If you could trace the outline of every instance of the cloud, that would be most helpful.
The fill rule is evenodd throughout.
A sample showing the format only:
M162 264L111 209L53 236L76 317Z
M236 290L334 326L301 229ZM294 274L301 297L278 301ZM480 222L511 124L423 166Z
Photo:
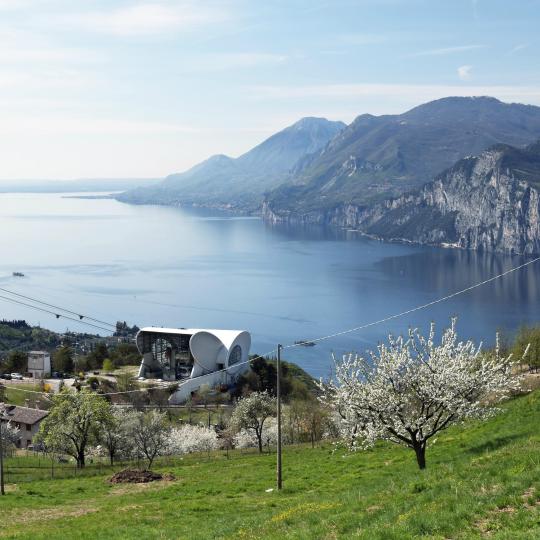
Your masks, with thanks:
M186 1L178 3L156 3L136 4L123 8L106 11L93 11L61 15L56 18L57 21L67 26L82 28L87 31L122 36L156 35L182 30L189 30L195 26L223 21L226 17L225 12L221 9L195 2Z
M486 45L464 45L460 46L456 46L443 48L433 49L422 51L410 55L414 57L427 56L438 56L452 54L456 53L465 52L478 49L486 48Z
M20 48L2 47L0 43L0 63L8 64L33 63L93 63L102 61L101 56L94 52L82 49L54 48Z
M471 77L472 66L470 65L464 65L457 68L458 77L462 80L469 80Z
M526 44L519 44L515 46L506 53L505 56L510 56L521 50L522 50L528 47L528 45Z

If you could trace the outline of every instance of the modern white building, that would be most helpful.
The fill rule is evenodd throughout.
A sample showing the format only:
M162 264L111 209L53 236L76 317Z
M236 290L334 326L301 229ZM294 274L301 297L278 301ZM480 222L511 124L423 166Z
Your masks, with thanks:
M27 372L31 374L34 379L39 379L44 378L50 376L51 372L51 361L50 354L45 351L30 351L28 354L28 367Z
M241 374L249 369L249 353L251 338L249 332L237 330L223 330L145 327L139 331L136 338L137 346L143 357L139 371L139 377L146 379L156 379L166 381L176 381L179 385L178 389L170 398L170 403L180 403L186 400L203 385L215 386L233 384Z

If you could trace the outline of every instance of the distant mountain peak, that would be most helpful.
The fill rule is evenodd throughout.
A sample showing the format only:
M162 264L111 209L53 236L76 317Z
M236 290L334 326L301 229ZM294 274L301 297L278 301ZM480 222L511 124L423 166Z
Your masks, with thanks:
M319 117L310 117L304 117L285 129L309 129L314 127L332 125L340 124L343 128L347 125L340 121L331 121L325 118Z

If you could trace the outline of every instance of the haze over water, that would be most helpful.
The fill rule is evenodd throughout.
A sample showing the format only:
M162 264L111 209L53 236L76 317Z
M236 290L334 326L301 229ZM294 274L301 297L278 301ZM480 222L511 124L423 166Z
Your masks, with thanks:
M263 354L275 348L277 343L288 344L300 339L311 339L361 325L401 312L467 287L523 263L526 258L406 245L386 244L345 231L268 226L256 218L233 217L213 212L146 206L130 206L106 199L91 200L68 198L60 194L0 194L0 242L3 256L0 262L0 287L109 321L126 320L129 324L179 327L247 329L253 336L252 352ZM457 314L459 334L492 344L498 327L513 331L520 325L540 320L540 291L537 266L532 266L448 301L386 323L321 343L311 348L298 347L284 352L284 358L298 363L315 376L327 376L331 370L331 354L372 348L390 332L399 333L414 325L426 330L433 319L441 330ZM20 318L53 330L66 329L93 332L92 328L0 300L0 318ZM11 276L14 270L26 273L24 279Z

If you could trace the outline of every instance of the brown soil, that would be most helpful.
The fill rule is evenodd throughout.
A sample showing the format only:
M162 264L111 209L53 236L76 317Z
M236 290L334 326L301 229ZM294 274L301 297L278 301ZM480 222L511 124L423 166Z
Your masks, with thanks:
M166 474L164 475L147 470L125 469L113 475L108 481L113 484L126 483L147 483L162 480L174 480L174 476L170 474Z

